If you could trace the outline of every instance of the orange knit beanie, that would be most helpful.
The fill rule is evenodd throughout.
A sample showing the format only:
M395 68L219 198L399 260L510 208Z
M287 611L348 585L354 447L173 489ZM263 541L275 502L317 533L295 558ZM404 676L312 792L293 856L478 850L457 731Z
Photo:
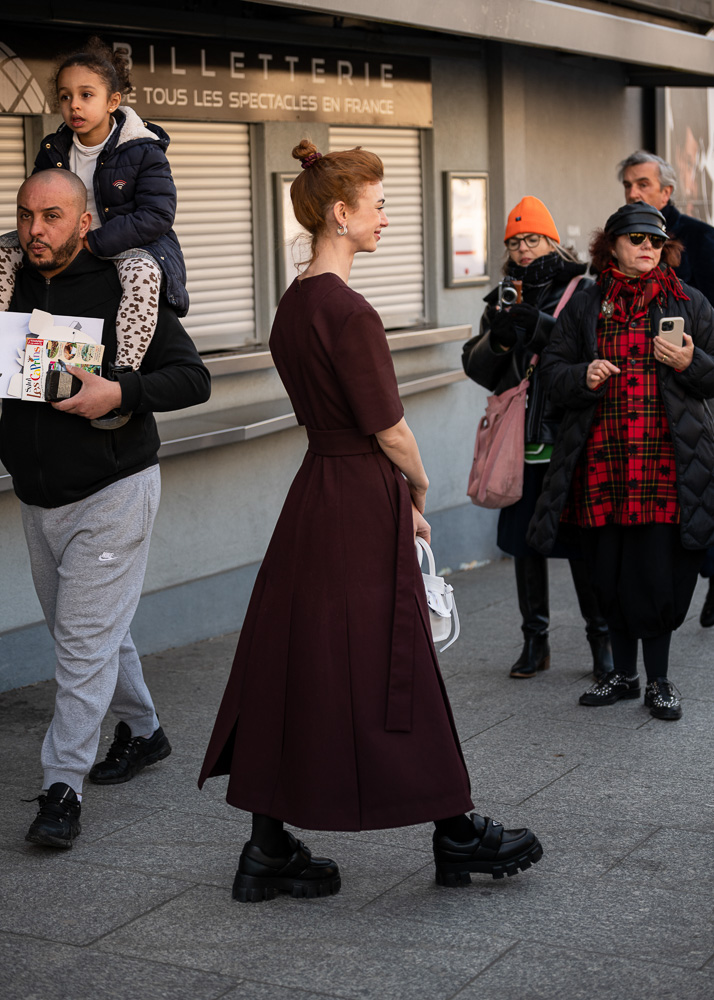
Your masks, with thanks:
M532 233L547 236L559 243L560 238L552 216L542 201L534 196L525 196L509 214L504 238L504 242L519 233L524 234Z

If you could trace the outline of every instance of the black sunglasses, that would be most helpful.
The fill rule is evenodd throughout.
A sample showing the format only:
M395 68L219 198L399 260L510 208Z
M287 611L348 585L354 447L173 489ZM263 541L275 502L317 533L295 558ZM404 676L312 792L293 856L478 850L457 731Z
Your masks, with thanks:
M658 250L663 247L667 239L666 237L647 233L627 233L628 237L632 245L639 246L647 239L649 240L651 245L654 250Z

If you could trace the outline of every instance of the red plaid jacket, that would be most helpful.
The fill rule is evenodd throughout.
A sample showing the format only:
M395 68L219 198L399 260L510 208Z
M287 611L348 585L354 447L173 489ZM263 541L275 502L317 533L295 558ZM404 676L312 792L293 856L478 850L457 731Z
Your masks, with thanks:
M614 317L601 317L598 323L598 354L620 368L620 374L609 377L581 458L576 468L570 497L562 518L587 528L613 524L632 526L649 523L679 523L680 513L675 476L675 458L673 442L657 384L650 318L646 312L628 316L624 322Z

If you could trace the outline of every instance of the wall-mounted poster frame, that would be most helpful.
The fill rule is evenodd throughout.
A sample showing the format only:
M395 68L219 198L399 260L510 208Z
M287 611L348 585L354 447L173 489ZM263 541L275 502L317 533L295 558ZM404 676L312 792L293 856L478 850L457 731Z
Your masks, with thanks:
M483 172L464 172L444 171L446 288L483 284L489 282L488 267L488 174Z
M297 175L293 173L273 173L274 185L278 297L280 297L298 274L296 264L309 258L310 237L306 230L298 223L295 217L290 196L290 188Z

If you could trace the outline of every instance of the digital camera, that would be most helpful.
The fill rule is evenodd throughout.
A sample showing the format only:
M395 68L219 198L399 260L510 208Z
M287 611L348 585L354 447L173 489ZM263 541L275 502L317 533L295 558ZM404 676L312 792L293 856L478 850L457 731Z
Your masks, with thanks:
M497 309L501 311L521 302L522 281L518 280L514 280L506 277L498 284L498 292Z

